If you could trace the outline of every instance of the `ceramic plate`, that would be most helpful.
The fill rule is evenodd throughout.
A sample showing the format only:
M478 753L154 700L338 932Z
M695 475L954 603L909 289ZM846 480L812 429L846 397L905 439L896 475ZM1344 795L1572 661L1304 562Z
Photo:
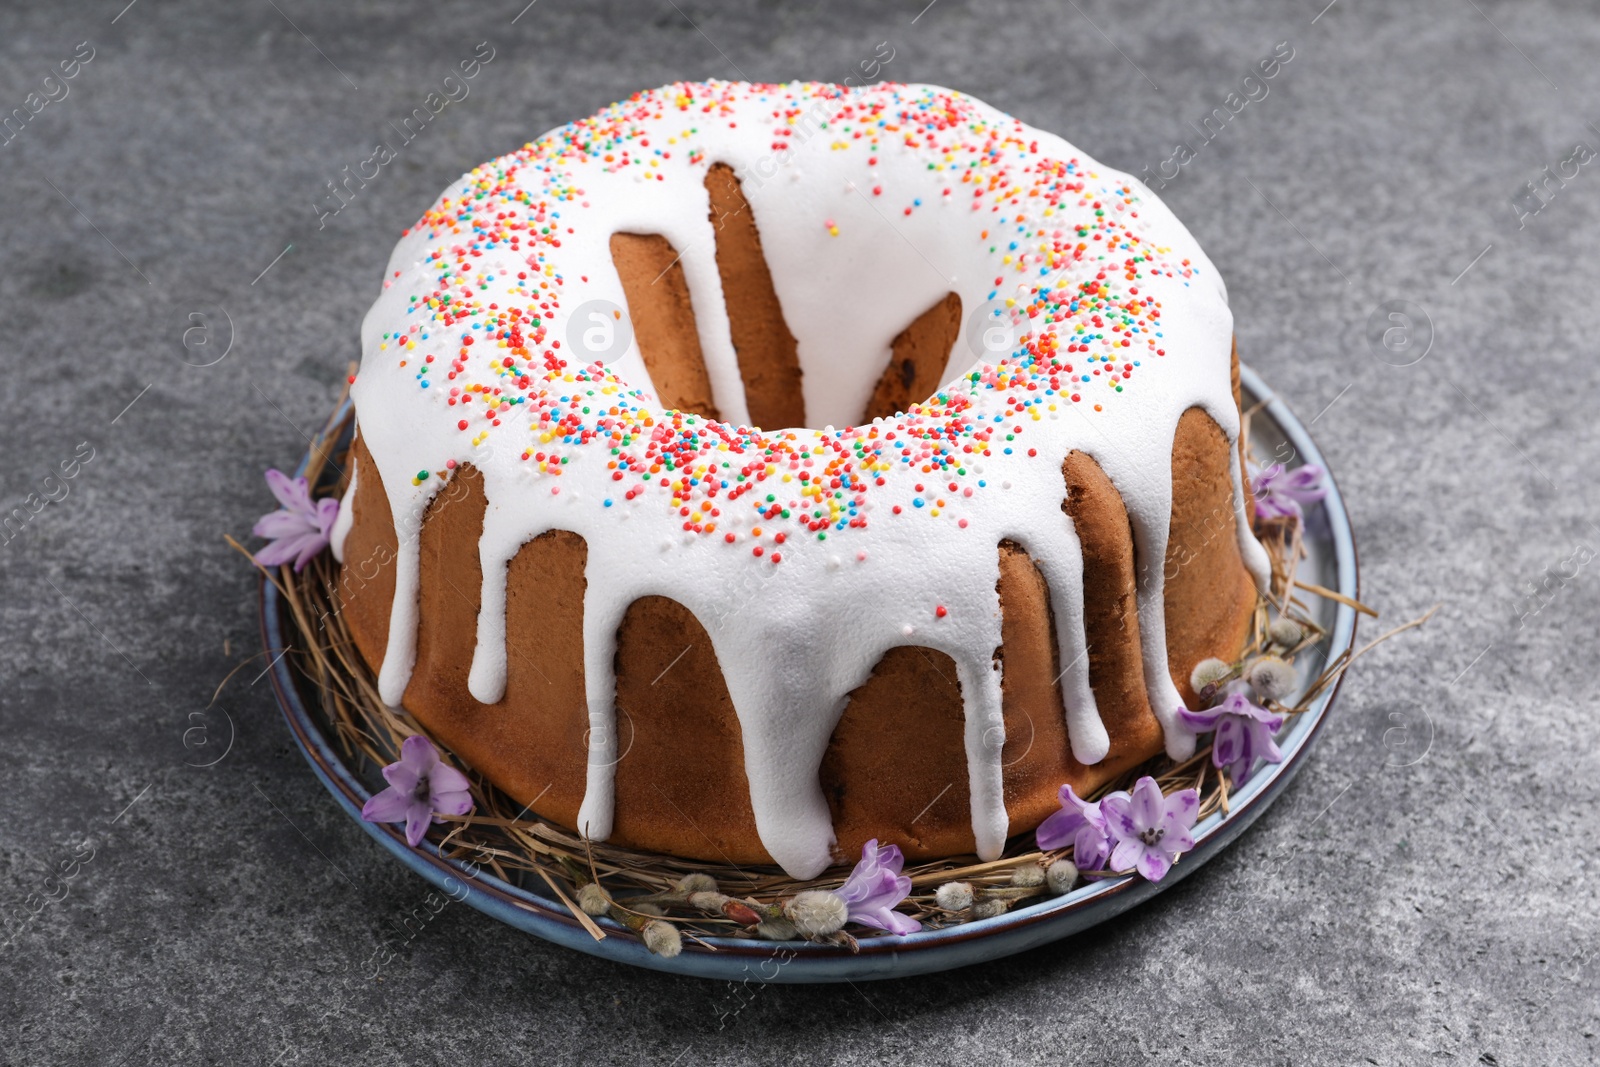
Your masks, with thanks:
M909 935L863 938L856 956L834 946L712 937L701 943L686 939L682 954L669 960L655 955L607 918L600 925L617 933L597 942L544 886L517 886L407 845L396 827L362 821L359 814L375 783L381 789L377 768L349 763L327 729L315 693L291 665L291 657L281 657L272 669L273 686L290 730L320 781L350 817L397 859L436 886L510 926L571 949L651 969L724 980L796 983L869 980L922 974L995 959L1067 937L1118 915L1188 876L1247 829L1285 789L1301 767L1338 693L1338 683L1328 688L1307 712L1290 720L1279 739L1284 761L1258 769L1244 787L1230 794L1230 815L1212 814L1194 827L1195 845L1159 884L1133 876L1094 882L1063 896L1016 908L999 917ZM1357 552L1339 491L1330 471L1325 500L1308 510L1303 537L1309 556L1298 572L1303 579L1358 598ZM1246 405L1266 401L1251 421L1251 449L1260 458L1327 465L1305 428L1247 367L1242 374ZM1352 647L1357 614L1347 606L1311 597L1316 619L1328 632L1312 661L1323 665ZM293 625L273 584L262 581L261 618L265 647L276 651L294 640Z

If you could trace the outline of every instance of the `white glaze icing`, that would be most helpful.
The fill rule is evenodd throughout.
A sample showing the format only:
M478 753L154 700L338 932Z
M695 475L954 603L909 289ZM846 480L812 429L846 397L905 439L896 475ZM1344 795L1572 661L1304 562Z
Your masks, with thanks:
M346 490L341 499L340 511L330 531L330 547L336 561L343 565L345 545L353 522L353 503L356 491L357 466L353 454L350 463L350 475Z
M399 704L415 660L420 516L457 462L481 471L488 505L479 551L484 581L469 691L487 705L504 696L506 567L523 543L550 529L572 530L588 542L583 654L592 748L579 828L598 840L611 833L617 730L613 665L618 621L634 599L654 593L683 603L707 630L739 718L756 825L766 850L794 877L811 878L831 863L834 834L816 772L846 699L890 647L915 643L950 655L963 692L972 824L981 857L998 856L1010 829L1002 797L998 542L1016 539L1042 568L1056 618L1065 716L1074 756L1088 764L1103 759L1110 743L1088 683L1079 539L1062 508L1061 460L1075 448L1093 456L1124 497L1140 560L1164 561L1171 506L1171 447L1179 416L1199 405L1236 441L1240 423L1230 390L1231 318L1222 281L1186 229L1141 183L966 96L927 86L747 86L716 83L670 86L632 99L465 176L397 246L362 332L363 362L352 391L362 434L394 515L399 546L389 642L378 677L383 700ZM734 437L730 460L748 462L763 440L697 418L661 414L636 343L585 382L541 362L587 301L627 304L608 249L612 232L662 233L680 253L716 405L731 425L748 415L717 268L704 173L721 161L740 177L800 360L809 422L844 426L860 416L900 329L952 290L969 318L992 297L1037 301L1039 286L1062 303L1134 299L1117 269L1095 295L1079 288L1130 248L1149 257L1135 287L1161 315L1141 329L1093 337L1064 387L1021 391L1022 375L995 377L1003 358L1026 356L1014 343L981 360L963 332L936 401L875 424L881 465L847 487L858 525L828 525L824 542L792 516L758 517L749 499L689 500L732 472L707 467L699 489L667 487L665 474L612 471L614 438L564 442L537 414L622 405L636 454L668 432ZM1162 566L1141 566L1137 600L1147 688L1173 757L1189 755L1195 740L1175 717L1181 702L1166 666ZM869 431L794 430L761 487L781 495ZM964 406L950 469L926 473L895 450ZM546 336L514 345L477 326L512 305L538 314ZM1266 555L1251 535L1235 464L1235 528L1252 575L1265 582ZM1086 311L1054 321L1020 317L1015 340L1073 336ZM523 398L489 424L482 397L452 397L464 384ZM714 533L686 531L678 493L702 520L720 505ZM1090 231L1120 245L1111 261L1085 256ZM532 455L546 447L566 457L556 476ZM1071 190L1052 208L1022 187ZM1138 356L1138 373L1109 389L1123 358ZM507 213L528 227L507 232L494 214ZM558 249L533 235L543 225L562 241ZM1087 356L1114 352L1117 360L1091 368ZM730 452L711 448L699 458L729 462ZM649 428L629 405L657 413ZM444 312L477 308L447 326Z

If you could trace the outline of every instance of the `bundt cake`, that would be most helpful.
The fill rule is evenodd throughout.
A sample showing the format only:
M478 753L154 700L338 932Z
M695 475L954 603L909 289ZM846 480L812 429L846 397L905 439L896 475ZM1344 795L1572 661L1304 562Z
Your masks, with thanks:
M1084 793L1162 752L1182 759L1195 743L1179 717L1195 662L1239 653L1268 567L1247 519L1232 322L1223 283L1190 234L1140 182L962 93L930 86L703 82L643 92L465 174L401 239L362 331L363 358L351 390L357 427L335 539L342 613L386 703L403 706L441 743L532 812L601 841L725 863L774 863L806 879L878 837L919 858L973 853L989 859L1055 809L1063 782Z

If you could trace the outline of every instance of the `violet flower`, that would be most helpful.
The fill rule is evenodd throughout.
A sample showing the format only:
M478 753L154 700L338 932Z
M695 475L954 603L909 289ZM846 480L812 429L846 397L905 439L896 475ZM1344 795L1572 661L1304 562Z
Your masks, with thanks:
M1289 471L1281 463L1275 463L1254 472L1251 479L1251 488L1257 518L1263 520L1293 518L1298 521L1303 518L1302 507L1323 499L1327 491L1322 482L1325 473L1319 465L1307 464Z
M1131 795L1110 795L1101 802L1102 812L1117 842L1111 856L1111 867L1117 870L1133 869L1151 882L1159 881L1167 874L1178 855L1192 849L1195 844L1191 831L1199 811L1199 798L1195 789L1189 788L1165 797L1153 778L1145 775L1136 782Z
M1036 830L1036 842L1041 850L1047 851L1063 847L1070 842L1074 850L1073 863L1081 870L1103 870L1114 843L1099 803L1088 803L1077 797L1071 785L1063 784L1059 793L1061 809L1045 819ZM1126 792L1113 795L1126 797Z
M385 767L382 773L389 787L368 799L362 810L362 819L372 822L405 822L407 843L415 848L424 838L430 821L443 821L434 814L461 815L473 810L469 781L462 773L440 761L437 751L429 739L421 735L413 735L402 742L400 760Z
M270 543L255 554L256 561L263 566L275 566L293 561L296 573L329 543L331 530L339 512L340 502L332 496L313 501L305 477L290 478L276 468L265 471L267 484L281 505L280 509L262 516L252 530L254 535L270 539Z
M921 923L892 909L908 896L912 887L911 879L901 873L904 859L900 849L894 845L879 847L877 839L872 839L864 845L861 859L836 894L847 904L849 921L899 934L908 934L921 930Z
M1180 709L1179 715L1184 723L1197 732L1215 731L1211 760L1218 769L1226 768L1235 786L1242 784L1251 774L1258 757L1270 763L1279 763L1284 759L1273 737L1285 719L1251 702L1242 690L1234 690L1215 707L1199 712Z

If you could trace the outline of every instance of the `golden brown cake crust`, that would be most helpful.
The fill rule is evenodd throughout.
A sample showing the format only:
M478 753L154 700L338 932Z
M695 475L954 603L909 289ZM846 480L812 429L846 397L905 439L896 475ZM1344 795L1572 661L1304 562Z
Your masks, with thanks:
M1202 410L1192 407L1181 417L1173 448L1173 506L1164 580L1168 668L1186 703L1193 707L1197 698L1188 681L1193 665L1210 656L1232 661L1242 644L1257 601L1256 585L1245 567L1237 533L1231 466L1235 457L1221 428Z
M616 658L618 743L615 785L615 821L611 838L640 848L738 863L765 862L765 852L751 845L758 840L745 769L741 729L709 636L694 615L676 600L649 595L632 603L619 628Z
M551 531L527 542L509 564L507 588L507 691L515 697L488 708L473 699L467 689L467 672L475 644L482 581L477 546L487 505L479 472L464 464L429 505L422 524L416 666L403 698L404 707L440 742L524 804L538 798L536 811L562 824L574 827L585 787L588 740L582 652L582 618L587 548L582 538L564 531ZM341 609L363 658L376 669L384 653L394 586L394 537L387 499L359 437L354 454L358 469L355 511L341 582ZM366 558L384 561L379 579L355 587L351 561ZM373 543L369 556L357 555Z
M731 167L718 162L710 167L705 180L711 206L710 216L715 232L715 256L724 293L733 343L745 389L751 425L772 428L799 427L806 423L797 343L787 325L763 252L754 216Z
M339 584L341 614L366 662L376 671L387 642L395 579L395 562L398 546L389 500L374 469L373 461L363 438L356 436L345 469L367 473L364 483L358 477L352 504L354 518L345 542Z
M911 404L933 395L942 383L941 379L960 332L962 309L960 296L952 291L920 315L892 341L890 360L877 384L860 421L864 423L906 411Z
M621 281L628 306L628 315L640 353L660 401L667 408L692 412L713 420L721 418L714 403L689 292L677 250L662 235L617 233L610 238L612 259Z
M900 844L907 857L970 851L972 840L963 701L955 662L944 653L920 645L890 648L875 666L870 678L850 694L823 760L819 778L829 804L840 856L859 855L863 842L872 838Z

